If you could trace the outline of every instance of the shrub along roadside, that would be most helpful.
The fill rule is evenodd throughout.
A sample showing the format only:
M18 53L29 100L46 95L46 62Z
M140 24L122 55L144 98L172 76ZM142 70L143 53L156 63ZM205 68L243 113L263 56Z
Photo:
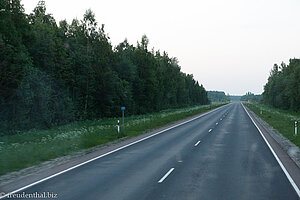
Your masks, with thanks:
M62 126L55 127L47 130L33 130L15 135L4 136L0 137L0 175L13 171L15 171L38 164L44 161L71 154L83 149L85 149L109 142L127 136L132 137L176 121L222 106L223 104L212 104L214 105L197 106L179 109L171 109L152 114L132 116L125 118L125 129L118 134L116 127L117 118L110 118L88 121L75 122Z
M270 125L285 137L299 147L300 147L300 140L299 127L298 130L298 135L297 138L294 134L294 125L295 121L296 121L300 122L300 113L296 113L296 112L278 109L265 105L257 103L244 103L245 107L246 106L255 113L259 117Z

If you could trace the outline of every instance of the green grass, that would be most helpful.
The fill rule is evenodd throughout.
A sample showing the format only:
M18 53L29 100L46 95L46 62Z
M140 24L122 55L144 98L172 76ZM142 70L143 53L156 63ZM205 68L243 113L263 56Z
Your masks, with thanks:
M179 109L171 109L152 114L125 117L125 126L121 133L117 133L116 123L118 118L110 118L97 120L74 122L67 125L55 127L48 130L33 130L15 135L5 136L0 137L0 175L2 175L12 171L16 171L24 168L38 164L44 161L71 154L83 149L86 149L118 139L126 136L130 137L135 136L173 122L201 113L202 113L225 104L215 104L211 105L190 107Z
M278 109L266 105L255 103L245 103L246 106L251 110L258 116L270 125L288 139L292 142L299 147L300 147L300 128L298 124L298 135L297 138L294 134L295 128L294 130L294 125L295 121L296 121L300 122L300 113ZM261 113L262 110L262 115Z

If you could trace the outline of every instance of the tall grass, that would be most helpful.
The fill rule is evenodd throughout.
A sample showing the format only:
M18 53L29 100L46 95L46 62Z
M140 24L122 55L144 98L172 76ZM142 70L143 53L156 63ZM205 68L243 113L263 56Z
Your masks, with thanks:
M246 106L251 110L258 116L274 128L284 136L292 142L299 147L300 147L300 137L299 130L300 132L300 127L298 127L298 136L296 137L294 133L295 132L294 125L295 121L296 121L300 122L300 113L298 113L290 111L278 109L266 105L255 103L245 103Z
M197 106L180 109L175 109L165 110L158 113L143 115L125 117L125 126L121 133L117 133L116 123L118 119L116 118L111 118L88 121L75 122L65 125L52 128L48 130L33 130L22 133L0 137L0 176L8 172L19 170L48 160L77 152L80 150L85 149L109 142L124 137L130 137L138 135L142 133L162 126L178 120L183 119L196 114L202 113L214 108L221 106L223 104L215 104L213 105Z

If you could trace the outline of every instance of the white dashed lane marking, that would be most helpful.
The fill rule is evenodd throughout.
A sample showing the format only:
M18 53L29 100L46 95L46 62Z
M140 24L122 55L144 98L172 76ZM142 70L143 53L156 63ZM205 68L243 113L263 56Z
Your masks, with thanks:
M158 182L158 183L162 183L172 172L175 168L171 168Z
M198 141L194 146L198 146L198 144L202 141Z

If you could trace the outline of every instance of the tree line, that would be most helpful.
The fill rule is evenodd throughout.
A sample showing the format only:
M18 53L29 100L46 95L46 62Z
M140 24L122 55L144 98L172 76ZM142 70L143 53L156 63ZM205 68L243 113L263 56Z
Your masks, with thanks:
M230 101L229 95L228 97L225 93L226 92L220 91L207 91L208 99L212 102L226 102Z
M181 72L177 58L169 57L166 52L148 50L149 39L144 35L135 47L126 40L114 47L110 44L110 39L104 29L104 25L99 26L94 14L91 10L87 10L82 20L74 19L69 25L65 19L57 24L51 14L46 13L45 1L40 1L31 14L26 14L20 0L0 0L0 119L1 135L34 128L47 128L77 120L82 120L106 117L115 117L120 115L120 106L126 106L126 113L130 115L148 113L170 108L204 104L208 104L207 92L202 85L195 81L192 75Z
M261 102L262 98L262 95L260 94L256 95L250 92L247 92L245 95L241 96L240 100L243 101L248 101L257 102Z
M294 59L289 59L289 64L287 65L282 62L281 65L274 64L269 76L268 81L264 87L263 98L263 102L272 106L283 109L296 111L300 111L300 59Z

